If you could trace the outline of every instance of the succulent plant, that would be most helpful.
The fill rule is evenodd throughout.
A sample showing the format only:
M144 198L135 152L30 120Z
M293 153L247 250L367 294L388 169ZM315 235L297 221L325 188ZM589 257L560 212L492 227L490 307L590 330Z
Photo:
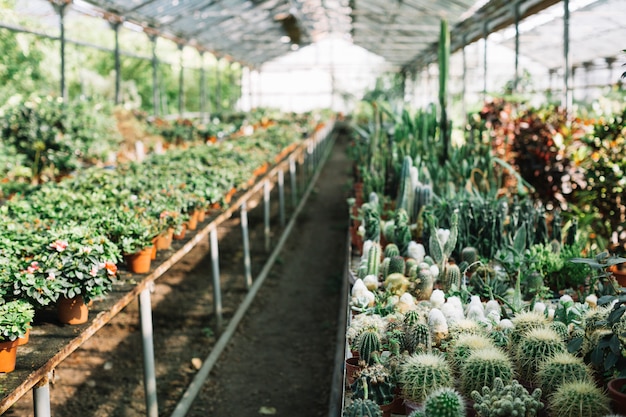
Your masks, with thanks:
M380 336L377 328L373 327L370 327L363 329L358 338L358 350L360 359L364 361L369 365L374 363L375 359L375 353L382 351L382 344Z
M474 408L478 416L483 417L503 417L518 416L529 417L536 416L538 411L544 406L541 402L541 389L535 389L531 395L517 380L513 380L510 384L506 384L499 378L495 378L492 387L484 386L480 391L476 390L471 393L471 397L474 402Z
M409 220L407 212L401 208L397 209L394 218L394 242L397 246L399 250L401 256L406 256L409 243L412 238L410 229L409 224Z
M465 408L465 402L462 396L454 389L446 387L435 390L428 395L424 403L424 412L426 417L463 417L466 415Z
M444 266L443 273L440 274L442 289L445 292L449 292L454 286L458 289L461 288L461 279L462 275L459 266L455 264L448 264Z
M395 382L387 369L381 364L375 364L366 367L361 370L359 375L351 386L353 398L370 399L380 405L392 403L394 396Z
M404 315L404 319L403 320L404 326L411 326L415 325L419 323L423 323L423 320L418 311L414 310L411 310Z
M397 245L394 243L389 243L385 246L384 253L384 257L387 258L391 258L395 256L400 256L400 252Z
M533 380L536 373L537 373L540 362L559 353L566 352L566 346L560 338L558 334L549 328L537 328L529 331L524 335L517 345L515 354L518 370L523 378L528 381Z
M452 374L449 366L442 355L431 353L421 353L408 356L400 365L398 379L401 385L404 398L417 403L422 403L428 394L436 389L449 386L453 383Z
M409 354L418 353L424 353L431 352L432 346L432 339L429 326L424 323L416 323L411 325L407 325L405 329L405 349Z
M560 321L553 321L549 323L549 328L555 331L560 337L562 341L567 342L569 338L569 331L568 326L564 323Z
M403 257L398 255L391 258L390 261L388 273L391 274L395 273L399 273L404 274L405 272L405 261Z
M383 280L385 280L389 274L389 271L390 259L391 258L385 257L380 264L379 269L379 273Z
M391 293L395 295L400 295L404 294L407 290L410 283L409 282L408 278L401 273L390 273L386 278L384 282L385 289Z
M574 356L569 353L559 353L548 359L540 363L537 374L536 383L539 388L541 388L546 397L558 389L563 383L575 381L586 381L593 382L591 370L588 365L585 364L581 358Z
M381 222L380 215L378 208L374 205L370 203L364 203L361 207L363 214L363 221L365 232L364 239L369 240L375 242L380 242L381 227L380 222Z
M377 403L369 399L356 399L343 409L343 417L382 417L382 411Z
M509 329L494 328L488 334L490 338L493 342L496 347L503 348L508 348L510 341L510 336L511 330Z
M492 341L486 336L482 334L462 333L449 344L448 351L448 358L453 370L456 372L460 372L466 359L470 356L472 352L486 348L494 347Z
M514 372L512 363L508 356L500 349L493 347L489 347L481 349L474 350L464 362L461 371L461 380L462 392L470 396L473 390L480 391L483 386L489 386L495 378L500 378L504 384L508 384L512 382L514 376Z
M381 260L381 249L378 243L374 242L371 246L368 253L367 260L367 275L373 275L377 277L379 273L379 269Z
M464 247L461 251L461 261L466 263L469 265L477 261L478 259L478 251L475 247L467 246L469 247Z
M429 268L421 268L417 265L417 276L413 282L413 292L417 300L428 300L433 292L434 284L434 278L432 272Z
M600 417L611 412L609 399L604 392L593 383L588 381L575 381L562 384L549 398L549 408L552 415L562 417Z
M547 326L548 322L544 314L533 311L528 312L521 312L515 315L511 320L514 324L514 328L511 334L511 340L516 344L528 330Z

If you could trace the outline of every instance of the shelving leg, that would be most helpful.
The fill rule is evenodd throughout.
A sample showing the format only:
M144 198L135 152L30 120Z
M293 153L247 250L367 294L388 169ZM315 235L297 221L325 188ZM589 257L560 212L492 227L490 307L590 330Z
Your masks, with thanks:
M285 210L284 182L284 173L281 168L278 172L278 178L277 178L279 193L279 214L280 226L284 228L286 223Z
M263 198L264 202L264 228L265 244L265 248L266 252L270 252L270 190L270 186L269 181L265 180L263 188L264 194Z
M246 288L249 289L252 285L251 263L250 254L249 233L248 224L247 207L247 203L245 200L240 207L240 215L242 232L243 248L243 255L245 276L245 280Z
M217 334L221 333L223 319L222 314L221 286L220 279L219 258L218 239L216 226L213 226L210 232L210 245L212 269L213 287L214 311L216 319Z
M51 417L50 392L49 377L47 376L40 381L33 389L34 417Z
M142 290L138 298L139 304L140 321L142 338L144 371L144 386L146 406L146 415L149 417L158 417L155 362L154 355L153 332L152 317L151 298L150 293L152 284L149 284L146 288Z
M291 191L292 209L295 209L297 205L297 187L296 170L296 166L295 159L292 155L289 159L289 167L291 187Z

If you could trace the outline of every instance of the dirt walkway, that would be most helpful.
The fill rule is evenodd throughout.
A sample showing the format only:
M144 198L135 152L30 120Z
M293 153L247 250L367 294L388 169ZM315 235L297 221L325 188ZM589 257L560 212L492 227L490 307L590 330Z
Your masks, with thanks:
M249 417L262 415L291 416L321 416L327 413L334 356L340 285L344 265L347 218L347 183L349 168L345 153L345 141L339 139L283 251L227 348L220 358L188 416ZM137 306L136 301L122 311L106 326L57 367L55 382L51 387L52 416L127 417L145 416L141 338ZM169 417L200 364L210 352L216 340L212 310L211 268L208 242L201 242L192 252L157 281L152 298L159 415ZM233 218L218 228L224 315L226 321L231 317L246 293L242 271L241 234L238 218ZM257 275L268 255L263 249L263 209L259 207L249 212L253 276ZM4 416L33 417L32 395L25 395ZM276 191L272 191L272 224L278 224ZM279 229L272 225L272 241L277 242Z

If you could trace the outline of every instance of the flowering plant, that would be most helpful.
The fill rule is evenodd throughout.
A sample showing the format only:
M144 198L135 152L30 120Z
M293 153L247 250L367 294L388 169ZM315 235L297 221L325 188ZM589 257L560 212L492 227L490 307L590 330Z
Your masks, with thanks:
M14 300L0 305L0 340L7 341L12 341L24 336L27 330L31 328L30 324L34 317L34 309L32 305L26 301L22 300Z

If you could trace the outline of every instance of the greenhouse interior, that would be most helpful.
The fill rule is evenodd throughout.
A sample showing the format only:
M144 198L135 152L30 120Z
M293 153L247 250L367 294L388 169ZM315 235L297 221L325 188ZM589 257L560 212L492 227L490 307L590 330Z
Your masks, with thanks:
M259 416L396 417L479 416L626 417L626 35L626 1L615 0L0 0L0 266L0 415L15 417Z

